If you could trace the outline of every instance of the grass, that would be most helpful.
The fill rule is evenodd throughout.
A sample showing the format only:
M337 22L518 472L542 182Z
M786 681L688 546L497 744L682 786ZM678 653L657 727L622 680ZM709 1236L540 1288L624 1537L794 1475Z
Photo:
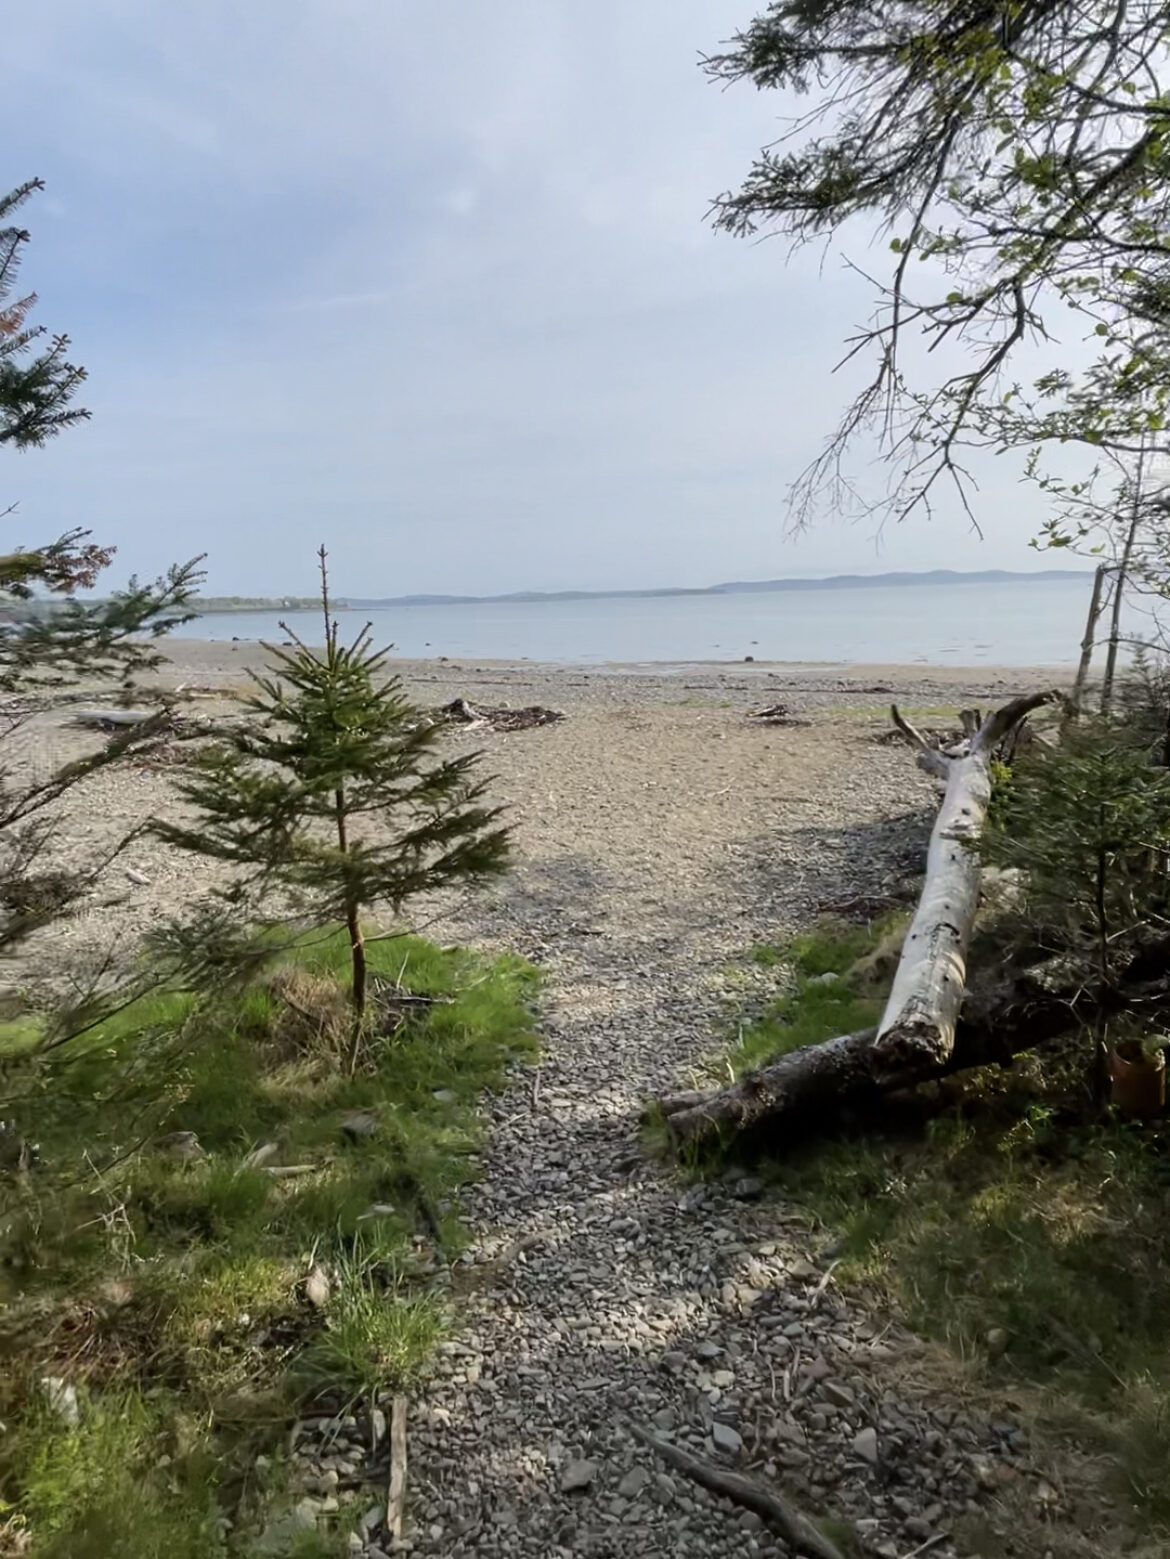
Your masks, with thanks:
M723 1063L736 1076L775 1057L835 1035L865 1029L877 1021L882 1003L870 988L871 982L852 973L859 960L874 953L893 933L897 920L887 917L859 927L827 921L782 947L758 943L749 952L750 961L761 967L786 969L791 977L787 988L758 1016L736 1027L737 1040Z
M952 1107L922 1125L855 1132L799 1147L778 1168L785 1198L834 1235L837 1280L884 1290L914 1328L949 1347L991 1385L1027 1383L1044 1421L1105 1462L1111 1493L1128 1501L1138 1528L1170 1543L1170 1303L1170 1124L1132 1124L1091 1113L1081 1084L1089 1052L1075 1042L1058 1061L1022 1057L1011 1071L970 1084ZM734 1071L872 1021L878 1003L865 992L880 967L880 929L825 926L782 951L794 982L769 1013L744 1028L729 1060ZM842 978L820 985L816 976L832 971Z
M528 1005L535 973L516 958L490 962L407 937L369 943L371 972L435 1003L407 1009L396 1031L369 1042L363 1062L351 1076L341 976L349 953L343 936L307 940L280 973L228 1000L160 993L123 1011L47 1062L30 1055L27 1019L0 1028L0 1051L23 1134L40 1145L37 1167L0 1183L0 1551L115 1559L252 1555L271 1517L295 1497L283 1453L288 1424L314 1392L325 1405L417 1383L449 1320L429 1277L459 1247L458 1190L477 1171L478 1097L502 1083L507 1062L535 1053ZM278 1552L320 1559L346 1552L344 1531L298 1532L278 1533ZM314 1264L328 1272L331 1291L320 1310L305 1302L301 1285ZM45 1378L66 1380L76 1394L75 1422L52 1405ZM347 1135L340 1122L355 1111L370 1118L369 1134ZM198 1156L164 1146L172 1133L193 1133ZM269 1165L305 1166L287 1178L268 1173ZM272 1463L265 1480L254 1473L261 1453Z

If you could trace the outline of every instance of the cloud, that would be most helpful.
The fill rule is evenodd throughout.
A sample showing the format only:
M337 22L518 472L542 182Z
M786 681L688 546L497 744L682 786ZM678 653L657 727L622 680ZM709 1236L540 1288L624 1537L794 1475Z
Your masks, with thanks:
M35 234L26 272L50 329L68 328L87 367L93 422L7 468L6 487L37 537L80 522L119 544L124 565L150 571L178 555L207 550L216 591L308 589L315 543L329 540L342 592L383 593L645 585L870 567L1027 565L1034 521L1007 466L986 471L987 546L978 548L957 511L888 535L879 557L867 531L828 526L790 544L783 537L785 487L816 452L849 394L849 375L833 375L845 335L868 314L868 288L836 262L716 235L704 218L712 196L740 180L758 146L775 138L781 103L745 87L724 93L703 79L697 60L750 18L751 1L469 0L256 0L250 5L159 6L151 0L58 0L17 14L6 25L8 135L50 191L28 214Z

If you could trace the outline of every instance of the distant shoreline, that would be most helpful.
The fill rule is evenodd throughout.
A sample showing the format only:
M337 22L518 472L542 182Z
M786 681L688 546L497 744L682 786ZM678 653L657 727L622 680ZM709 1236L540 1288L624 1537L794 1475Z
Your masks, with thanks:
M1055 580L1088 581L1092 573L1084 570L1053 569L1030 571L991 570L971 572L945 570L892 572L872 575L845 574L814 578L788 578L760 581L733 581L705 587L666 587L646 589L548 592L523 591L492 595L418 594L387 598L339 598L335 610L375 610L413 606L512 604L617 599L649 599L679 597L706 597L787 591L832 590L911 586L924 587L961 584L1035 583ZM192 608L199 616L273 612L300 612L318 609L312 598L283 596L266 598L210 597L192 602Z

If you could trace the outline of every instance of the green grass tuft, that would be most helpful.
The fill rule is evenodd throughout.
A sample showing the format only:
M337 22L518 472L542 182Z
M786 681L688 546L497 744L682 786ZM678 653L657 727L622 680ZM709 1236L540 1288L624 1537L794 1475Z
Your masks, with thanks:
M882 1004L849 975L854 964L881 944L895 922L887 916L862 927L827 921L782 947L756 943L748 957L761 967L789 967L793 983L758 1017L737 1028L737 1041L725 1062L736 1076L776 1057L836 1035L866 1028L877 1021Z
M337 1287L328 1307L325 1326L306 1351L300 1367L310 1385L341 1387L355 1397L367 1398L378 1390L406 1388L416 1383L448 1326L443 1311L432 1294L406 1291L394 1264L379 1260L377 1250L359 1243L355 1251L337 1264Z

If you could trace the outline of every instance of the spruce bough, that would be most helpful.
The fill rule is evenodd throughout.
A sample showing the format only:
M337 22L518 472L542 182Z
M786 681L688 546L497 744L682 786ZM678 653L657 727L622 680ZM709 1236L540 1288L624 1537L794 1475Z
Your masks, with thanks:
M441 732L405 696L399 678L385 673L389 649L374 650L368 623L349 647L342 646L329 601L325 547L319 550L325 650L310 649L282 622L292 648L265 646L273 662L270 673L252 676L256 690L246 706L253 719L207 752L177 788L198 815L191 827L159 821L154 830L171 844L247 869L240 889L280 890L317 924L342 920L348 929L352 963L351 1000L359 1022L368 1004L362 915L382 903L398 914L409 899L430 889L484 878L505 869L508 850L508 831L498 824L502 809L485 803L486 782L474 777L480 753L435 761L431 754Z

